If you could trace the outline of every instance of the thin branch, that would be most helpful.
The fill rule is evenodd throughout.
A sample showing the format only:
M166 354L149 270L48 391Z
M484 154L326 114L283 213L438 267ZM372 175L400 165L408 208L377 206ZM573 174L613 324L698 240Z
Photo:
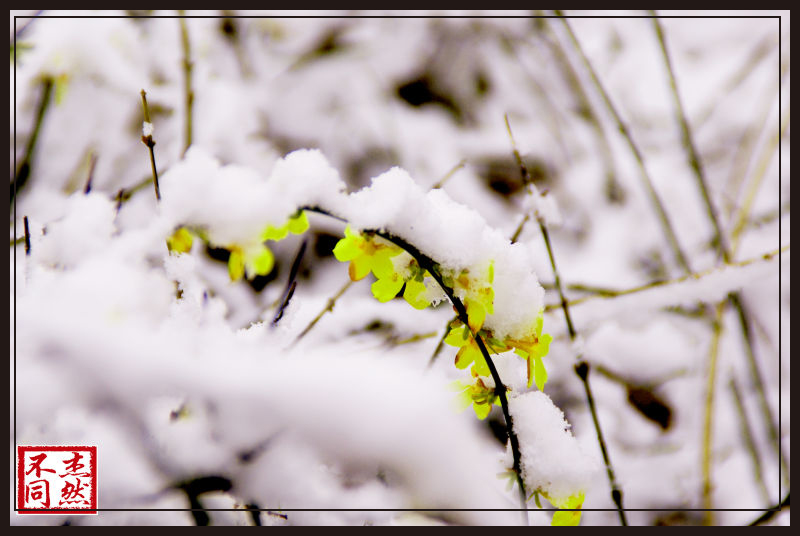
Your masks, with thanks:
M659 280L647 283L639 286L617 290L607 289L602 293L569 300L567 303L571 307L598 300L612 299L649 290L678 284L690 281L695 281L724 271L734 267L744 267L762 261L766 262L770 261L781 253L788 252L791 244L787 244L782 247L748 259L712 268L704 271L691 274L668 280ZM561 304L549 304L544 307L545 312L550 312L561 307Z
M152 133L153 126L150 117L149 110L146 98L146 93L144 89L141 89L141 95L144 118L143 134L141 140L148 147L149 151L153 181L157 201L161 200L160 190L158 180L158 176L154 152L155 141L153 140Z
M26 256L29 256L31 252L31 246L29 226L29 221L27 216L23 217L24 230L24 234L25 252Z
M582 353L578 352L576 359L575 371L581 380L583 384L588 406L590 411L609 480L612 499L617 508L621 524L627 527L627 521L622 501L622 492L616 481L612 463L609 456L596 410L594 399L589 380L590 366L583 358ZM564 294L545 220L536 212L536 218L545 243L555 280L555 285L560 298L570 340L574 342L577 335L570 314L566 298ZM505 120L514 155L523 177L523 182L527 185L531 184L530 176L517 148L507 115Z
M186 111L185 120L185 143L182 155L184 155L192 143L192 128L194 93L192 89L192 77L193 65L190 54L191 50L187 25L184 17L185 13L183 10L179 10L180 20L179 18L183 55L182 64L184 76L184 84L185 106Z
M430 358L428 364L428 368L432 367L436 359L443 349L445 345L445 340L449 332L449 327L451 322L452 322L459 317L454 316L446 325L442 335L435 348L433 353Z
M332 312L337 300L355 283L349 279L337 292L337 293L328 300L327 304L301 332L292 343L292 346L301 340L320 320L327 312Z
M681 129L682 142L687 156L689 165L694 174L705 204L708 216L712 223L715 234L715 241L720 255L725 263L731 260L730 251L720 225L717 212L710 195L706 178L686 117L685 111L681 100L674 72L666 44L662 28L654 10L652 12L653 16L652 20L662 53L670 82L670 87L674 102L676 117Z
M739 319L750 372L750 377L756 390L768 437L776 450L780 463L785 485L789 485L789 465L788 458L783 451L780 441L780 437L775 418L767 400L764 382L754 352L754 345L750 328L749 318L751 317L741 296L737 293L733 293L728 297L737 312Z
M463 168L466 164L466 159L462 159L461 161L452 168L438 181L429 189L438 189L442 188L447 181L458 171Z
M557 39L548 40L556 56L557 64L562 70L578 101L579 111L579 116L588 121L595 132L600 146L599 151L605 168L606 182L606 196L610 202L623 202L625 197L625 191L617 179L613 155L610 144L600 121L599 116L588 97L581 81L568 59L563 47ZM547 26L552 34L552 26L549 19L541 19Z
M95 168L98 159L97 155L92 151L89 156L90 159L89 168L87 179L84 190L84 194L87 194L91 192Z
M768 95L755 101L762 103L758 115L758 126L751 126L745 130L735 148L733 161L731 167L731 175L725 186L727 206L726 210L728 218L733 218L737 209L736 205L742 185L751 166L758 139L767 126L770 116L770 112L774 106L774 102L780 99L780 89L789 74L789 61L785 60L781 68L781 76L776 88L770 86Z
M287 280L287 286L282 295L281 303L272 321L271 326L276 326L281 319L293 295L297 283L296 278L299 268L301 262L307 247L307 239L302 241L302 243L296 255L290 270L289 276Z
M777 52L777 44L774 34L765 36L750 50L746 58L732 74L712 92L708 102L696 113L693 122L696 129L700 129L716 111L719 106L723 101L719 96L732 94L750 75L756 72L761 62L765 60L771 53Z
M749 454L753 465L754 479L764 502L768 504L770 501L763 475L758 449L753 436L748 418L743 404L741 392L737 384L735 377L731 374L730 385L731 395L733 397L741 426L741 434Z
M292 344L293 346L312 329L326 313L331 312L337 299L349 289L353 282L350 280L339 290L335 296L329 299L328 303L302 332L297 337ZM463 159L451 169L430 188L435 189L442 188L444 185L455 173L466 165L466 160ZM447 329L441 339L429 361L429 367L431 366L443 347L443 342L447 334ZM325 213L329 216L336 217L331 214ZM336 218L343 222L341 218Z
M618 129L628 144L637 164L647 194L660 222L661 226L677 262L687 274L692 271L675 234L662 202L655 189L644 162L644 157L634 141L628 128L623 121L598 76L567 21L560 10L555 10L555 14L559 16L575 48L582 60L606 106L613 117Z
M770 520L785 509L790 508L790 495L791 494L787 493L786 497L782 500L780 504L776 505L769 509L761 516L750 524L750 526L756 526L764 524Z
M495 384L495 394L499 397L506 424L514 462L514 467L519 487L521 507L527 511L527 496L521 474L519 442L513 426L513 420L509 411L506 393L507 389L496 368L485 344L479 333L473 331L469 324L469 319L466 308L461 300L455 295L453 290L443 280L438 264L420 251L414 246L403 239L384 231L374 231L367 230L363 232L374 234L399 246L412 256L423 270L427 270L445 293L455 309L458 317L464 325L468 327L487 364ZM527 514L525 520L527 525Z
M449 331L447 327L456 317L448 321L443 334L434 351L428 363L428 367L431 367L441 351L444 347L444 341L446 338ZM516 243L526 224L530 219L530 215L526 213L517 227L510 240L512 244Z
M401 238L383 230L367 230L364 233L378 236L400 247L415 259L420 267L428 272L444 292L456 310L458 318L468 327L488 367L495 384L495 394L499 397L506 424L507 432L512 452L514 468L519 486L520 501L525 523L527 524L527 496L521 474L521 457L518 438L513 426L513 420L509 411L508 402L506 393L507 389L498 372L483 340L479 333L474 332L469 325L469 319L466 308L461 300L454 294L454 290L444 282L438 263L423 253L412 244ZM319 213L342 221L346 220L320 207L311 207L305 206L300 209Z
M765 146L743 204L738 214L739 218L732 232L733 250L727 244L719 223L718 217L709 194L702 167L699 160L681 102L666 46L662 30L657 18L652 18L653 22L665 60L669 76L672 93L675 101L676 111L681 127L683 142L689 158L689 163L700 187L709 217L714 227L716 235L715 239L725 263L730 262L739 245L740 233L744 226L765 173L780 140L785 134L789 121L789 109L786 110L779 133L771 137L769 143ZM765 409L765 419L768 423L770 436L777 446L779 443L771 412L768 407L755 361L753 342L749 334L748 315L742 305L741 299L738 293L732 293L731 301L737 309L749 362L758 386L762 405ZM785 458L779 448L779 454L782 465L786 464Z
M710 197L703 169L692 138L691 131L684 112L661 26L658 20L655 16L652 20L657 35L669 76L671 90L675 104L677 119L681 127L682 139L691 168L694 174L703 197L707 212L715 231L715 241L724 262L729 263L733 258L740 242L740 233L746 222L754 200L776 148L788 128L789 112L788 107L782 121L780 131L770 138L763 151L744 201L738 214L739 218L732 232L732 247L728 245L721 229L717 212ZM738 293L731 293L731 301L737 309L748 359L768 426L770 437L778 449L779 456L782 466L787 469L788 465L779 445L778 435L771 412L767 403L755 358L753 342L749 334L748 315L742 305L741 299Z
M16 171L15 176L10 188L10 203L13 204L17 191L21 190L26 184L29 178L39 135L43 122L45 116L50 104L54 81L52 77L46 76L41 80L42 91L39 102L32 132L27 144L24 156Z
M705 410L702 445L702 493L704 513L704 525L712 525L714 520L712 494L713 487L711 471L712 463L712 420L719 346L722 330L722 316L724 309L724 302L720 302L717 306L713 327L712 338L709 353L709 362L706 387Z
M738 249L741 238L741 233L747 222L751 209L770 163L781 140L785 135L789 125L790 113L790 109L788 105L781 121L780 131L771 137L769 141L764 147L759 158L751 181L745 195L744 201L738 212L735 224L732 231L733 251L734 256Z
M31 24L37 20L44 10L38 10L33 14L28 16L22 17L16 17L21 19L26 18L31 18L24 24L15 31L15 40L21 37L25 31L27 31Z

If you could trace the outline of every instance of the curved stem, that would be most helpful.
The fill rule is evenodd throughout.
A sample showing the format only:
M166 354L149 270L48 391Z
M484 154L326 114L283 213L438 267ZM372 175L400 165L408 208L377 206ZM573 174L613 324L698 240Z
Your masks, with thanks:
M486 362L495 383L495 393L499 397L506 425L512 452L514 469L519 487L520 501L525 521L527 525L527 495L521 473L521 456L518 438L513 427L513 420L510 414L506 393L507 389L501 378L485 344L480 334L472 331L470 326L470 331ZM467 310L463 303L454 293L452 288L445 284L438 267L438 263L404 239L382 230L370 230L364 229L364 233L376 235L402 248L414 258L421 268L428 271L447 296L455 309L460 320L469 327ZM322 214L342 221L346 220L319 207L306 207L300 209Z
M507 389L502 381L485 344L479 333L473 331L469 324L467 311L462 301L454 294L453 289L445 284L438 268L438 264L420 251L414 246L403 239L384 231L373 231L365 230L366 233L372 233L399 246L412 256L422 268L428 271L447 296L456 310L459 319L468 327L482 354L487 364L495 384L495 393L499 397L506 424L514 462L514 468L519 486L520 499L523 510L527 510L527 496L521 474L519 442L513 427L513 420L510 414L506 393Z

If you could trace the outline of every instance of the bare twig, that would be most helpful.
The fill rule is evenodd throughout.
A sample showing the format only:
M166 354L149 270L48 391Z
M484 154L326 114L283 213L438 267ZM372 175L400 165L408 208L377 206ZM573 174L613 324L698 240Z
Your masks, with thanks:
M751 458L753 466L754 478L765 504L770 503L769 495L764 481L758 449L752 434L751 427L743 404L741 392L737 384L735 377L731 373L730 384L731 394L735 403L741 427L741 434Z
M754 351L754 344L750 328L750 320L751 316L741 296L737 293L733 293L728 297L737 312L739 319L750 372L750 377L755 388L766 428L766 432L773 446L776 450L780 463L784 482L788 487L789 479L789 465L788 458L783 451L780 441L780 436L772 410L766 398L766 391L763 380Z
M153 140L152 133L152 125L146 98L146 92L142 88L141 93L145 126L149 125L149 131L146 135L143 129L142 141L149 149L150 160L156 197L159 202L161 198L154 152L155 141Z
M438 181L433 185L432 185L430 189L438 189L442 188L447 181L458 171L463 168L466 164L466 159L462 159L461 161L452 168Z
M32 132L27 144L24 156L16 171L15 176L10 188L10 203L13 204L16 196L16 193L25 186L31 174L31 169L35 154L38 139L45 116L50 104L54 81L52 77L46 76L41 81L42 91L39 102Z
M621 524L627 527L627 521L623 504L623 496L621 488L617 484L614 471L603 435L596 409L594 399L589 380L590 366L583 358L583 354L579 352L576 356L575 372L581 380L583 384L588 406L590 411L605 465L611 489L611 497L617 508ZM570 314L566 298L564 294L545 220L536 212L536 218L545 243L555 280L555 285L560 298L570 340L574 342L577 335ZM529 174L516 146L507 114L505 120L514 155L523 177L523 182L527 185L531 183Z
M711 471L712 463L712 419L719 345L722 332L722 316L724 309L724 302L720 302L716 308L716 315L714 320L711 344L709 352L709 362L707 378L702 447L702 491L705 525L712 525L714 520L712 494L713 487Z
M191 60L189 35L184 12L183 10L179 10L182 48L183 52L183 58L182 62L184 77L184 88L186 113L185 120L185 143L182 155L185 154L192 142L193 116L193 109L194 93L192 87L192 78L193 64Z
M700 190L710 219L714 229L717 248L724 262L730 262L730 252L720 225L716 209L710 195L707 182L686 116L680 96L662 28L654 11L652 20L662 53L668 74L672 96L674 101L676 116L681 128L682 142L688 158L689 165L693 172Z
M25 252L26 256L29 256L31 252L31 246L29 226L29 221L27 216L23 217L24 230L24 234Z
M315 326L326 313L332 312L337 300L352 286L353 281L349 280L337 291L337 293L328 300L327 304L301 332L295 339L292 344L296 344L301 339Z
M596 134L599 145L599 152L605 168L606 188L606 194L609 201L614 202L623 202L626 193L617 179L613 154L607 137L597 113L588 97L581 81L568 59L563 47L557 39L548 40L557 59L557 65L561 68L577 99L580 112L580 117L588 121ZM549 19L541 19L550 29L550 33L553 33Z
M706 179L691 133L681 101L674 73L672 68L661 26L653 11L654 18L652 19L669 77L671 91L675 104L677 119L681 128L683 145L703 198L709 218L715 231L715 241L720 255L726 264L733 259L739 244L740 233L748 217L752 204L770 161L780 140L784 135L789 122L789 109L786 110L779 132L775 134L765 146L739 214L739 218L732 232L732 246L728 244L720 225L718 215L709 193ZM789 466L779 446L779 440L771 410L767 403L755 358L753 342L749 334L749 316L742 303L739 293L732 293L730 298L737 310L749 363L754 376L769 430L770 437L778 448L780 460L785 469Z
M293 295L297 283L296 278L299 268L301 262L307 247L307 240L304 239L296 255L290 270L289 276L287 280L287 286L282 296L281 303L272 321L272 326L276 326L281 319Z
M642 181L653 208L660 222L661 226L677 262L687 274L692 271L688 261L682 250L661 200L653 185L645 164L643 155L634 141L628 128L623 121L607 92L567 21L559 9L554 12L559 16L575 48L582 60L598 92L601 96L606 106L613 117L618 129L629 146L639 169Z
M92 188L92 183L95 169L98 158L94 152L91 152L89 157L90 157L89 169L86 184L84 190L84 194L89 194Z
M723 271L732 267L743 267L762 261L766 262L770 261L781 253L787 252L790 248L790 243L780 248L770 251L758 256L741 261L731 263L727 265L717 266L704 271L691 274L668 280L659 280L626 289L617 290L605 289L604 293L600 293L571 300L567 302L570 307L575 306L592 301L606 299L611 299L641 292L657 288L679 284L691 280L698 280ZM545 306L545 312L550 312L560 307L560 304L550 304Z
M790 509L790 495L791 494L787 493L786 497L782 500L780 504L776 505L769 509L761 516L750 524L750 526L756 526L764 524L769 521L774 517L785 509Z
M775 52L778 45L774 35L768 35L760 40L749 52L745 59L734 73L721 84L720 84L716 90L710 93L711 97L708 103L695 114L692 122L696 129L700 129L714 113L722 100L720 96L730 94L735 90L752 74L757 71L759 64L768 57L771 53Z
M751 166L753 156L760 134L765 131L770 117L770 113L776 100L780 99L780 91L775 91L782 86L789 73L789 62L787 58L781 68L781 76L776 87L770 87L768 95L755 101L762 103L761 108L756 116L758 120L758 126L751 126L745 130L733 152L734 156L731 168L731 175L725 186L726 198L726 214L729 218L733 217L736 210L741 187Z
M733 254L737 252L741 237L741 232L745 226L749 217L750 212L769 165L775 154L781 139L784 137L788 128L790 116L790 109L788 105L781 120L780 130L772 136L764 147L758 160L750 183L747 189L744 200L738 212L732 232Z

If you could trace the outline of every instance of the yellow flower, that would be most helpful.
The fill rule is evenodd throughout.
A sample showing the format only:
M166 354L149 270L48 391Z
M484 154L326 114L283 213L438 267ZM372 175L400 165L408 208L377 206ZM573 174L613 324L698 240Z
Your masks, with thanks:
M184 227L179 227L171 236L167 238L167 245L170 253L188 253L191 249L193 241L193 237L190 231Z
M477 343L476 342L468 326L463 325L459 321L459 325L451 329L444 342L449 345L460 348L455 359L455 364L457 368L464 369L474 362L473 374L484 376L490 376L490 370Z
M568 509L576 511L564 511L560 510L555 512L551 522L551 526L578 526L580 522L582 512L580 510L585 499L585 493L581 492L563 499L550 498L545 492L541 494L556 507L560 509Z
M336 258L342 262L350 261L349 274L351 280L356 281L363 279L371 270L378 279L390 279L395 287L398 279L393 278L394 270L391 257L401 254L402 249L377 237L364 236L354 233L348 225L345 229L345 237L338 242L333 251ZM400 284L392 297L397 294L402 286L403 281L398 277ZM390 291L389 283L385 283L384 293Z
M260 243L246 248L235 245L229 246L230 252L228 264L230 280L236 281L246 275L248 279L252 279L258 275L266 275L270 273L274 265L274 255L267 247Z
M459 391L460 394L457 400L459 411L462 411L471 405L477 417L482 420L486 418L490 412L492 405L500 405L500 400L493 387L487 387L481 378L476 378L475 384L465 384L459 381L454 382L452 385L453 390Z
M305 211L299 211L290 218L287 223L278 228L268 225L261 234L259 241L245 246L236 244L226 247L231 251L228 263L229 274L232 281L237 281L246 275L247 279L252 279L259 275L268 275L272 270L275 263L274 255L264 243L268 240L279 241L286 237L288 233L301 234L307 230L309 225Z
M547 381L547 373L543 363L542 359L549 351L549 346L552 340L552 336L548 334L542 334L543 324L543 313L540 312L536 320L535 326L529 336L523 339L514 339L508 338L503 341L506 346L515 348L515 353L526 359L528 372L528 387L531 387L534 382L539 390L543 390L544 386Z

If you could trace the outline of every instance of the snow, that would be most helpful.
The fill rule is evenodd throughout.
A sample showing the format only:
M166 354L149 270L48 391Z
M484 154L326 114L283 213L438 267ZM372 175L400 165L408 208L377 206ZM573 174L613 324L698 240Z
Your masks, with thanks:
M774 77L779 58L789 63L789 19L665 19L661 21L684 106L723 230L731 232L747 190L761 182L731 266L723 266L710 242L714 234L681 141L665 67L651 21L627 17L568 20L636 144L695 275L684 279L642 183L640 169L558 19L484 18L493 12L462 12L472 18L350 18L342 11L328 19L271 17L230 19L186 19L193 63L193 144L184 155L186 115L180 26L172 11L154 11L165 18L37 18L17 37L17 56L11 67L12 160L19 167L34 127L46 78L55 83L34 150L29 181L19 189L11 209L11 374L15 380L13 430L18 444L95 443L99 447L101 508L187 508L187 496L171 487L183 479L220 473L235 484L231 492L200 495L205 508L319 508L319 512L288 512L288 520L262 513L263 524L518 524L518 512L445 512L446 508L515 508L519 497L497 475L509 466L508 445L493 438L501 408L480 422L470 410L454 414L451 381L469 381L469 374L452 366L456 349L446 346L432 364L431 356L454 313L442 290L428 277L427 296L436 306L417 312L401 299L379 304L370 293L371 276L352 285L301 341L295 340L348 279L346 265L332 260L329 247L342 235L345 222L309 211L310 231L266 244L276 257L275 271L252 282L231 282L225 260L196 236L190 253L169 255L165 241L180 225L207 236L210 246L259 250L265 226L282 226L301 206L326 210L359 230L382 230L412 244L452 276L465 270L473 281L484 281L493 264L494 313L483 324L497 338L525 338L544 304L558 304L552 270L535 216L545 220L580 343L570 343L561 309L549 308L543 330L555 337L544 363L550 376L544 393L527 389L525 361L512 353L492 356L509 395L529 492L538 487L555 497L586 491L582 525L618 524L583 386L573 371L577 354L589 361L595 404L614 468L634 525L701 518L678 510L702 508L702 434L711 332L709 322L691 312L738 292L750 315L751 336L769 407L780 419L787 456L790 442L790 162L788 134L773 153L770 140L788 107L790 79ZM713 413L712 502L718 508L758 509L777 503L785 490L734 310L724 313ZM131 510L70 519L73 524L192 524L188 512ZM663 430L628 401L628 383L650 387L672 410L672 425ZM729 383L736 378L760 457L768 498L761 494ZM271 324L302 240L307 240L292 299L278 327ZM399 96L399 86L425 75L434 101L415 107ZM505 124L506 114L535 183L523 186ZM140 136L153 135L162 201L154 197L149 153ZM12 525L61 524L67 516L22 516L11 513ZM760 512L718 511L719 525L746 524ZM247 514L210 511L213 524L248 524ZM596 291L630 289L665 280L667 284L610 298ZM610 200L605 176L612 171L624 200ZM12 30L22 28L31 12L11 11ZM533 509L530 524L548 525L552 514ZM342 510L432 508L419 516L389 511ZM152 120L143 123L140 90L146 90ZM405 276L410 258L405 253L392 259ZM30 227L30 256L23 245L23 215ZM526 214L530 217L514 245L509 240ZM460 163L441 189L429 189ZM91 193L82 194L94 159Z
M522 475L528 491L540 490L555 500L563 500L587 491L593 475L599 468L599 463L584 453L570 431L562 411L556 407L548 396L539 390L509 398L509 408L521 446L521 459Z

